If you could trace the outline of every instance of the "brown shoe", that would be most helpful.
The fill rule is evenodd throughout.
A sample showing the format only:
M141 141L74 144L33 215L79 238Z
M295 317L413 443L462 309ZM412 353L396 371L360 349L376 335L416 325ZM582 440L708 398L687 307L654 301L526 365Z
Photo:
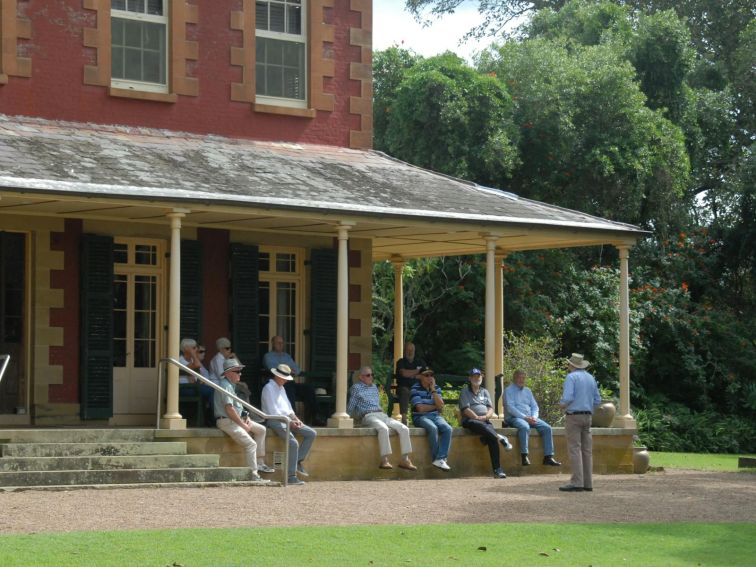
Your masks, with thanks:
M417 467L410 461L408 460L406 461L401 461L398 465L398 467L406 470L413 471L417 471Z
M393 469L393 467L390 463L386 462L385 463L381 463L379 466L380 469Z

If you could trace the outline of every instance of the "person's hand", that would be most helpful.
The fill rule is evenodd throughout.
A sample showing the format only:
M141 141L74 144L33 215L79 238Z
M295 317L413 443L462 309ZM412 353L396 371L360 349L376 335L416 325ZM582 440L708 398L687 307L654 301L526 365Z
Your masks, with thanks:
M532 425L536 424L537 421L535 417L530 416L525 418L525 421Z

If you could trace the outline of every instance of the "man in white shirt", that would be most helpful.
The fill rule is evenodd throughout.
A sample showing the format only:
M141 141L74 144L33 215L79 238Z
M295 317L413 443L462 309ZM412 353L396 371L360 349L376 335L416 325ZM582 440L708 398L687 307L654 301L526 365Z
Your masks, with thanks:
M226 359L235 358L231 348L231 343L229 339L225 337L221 337L216 340L217 354L212 359L210 363L210 379L219 385L222 375L223 377L223 364Z
M305 483L296 476L309 476L302 464L310 450L317 434L313 429L305 425L296 415L292 408L284 388L285 383L293 380L290 367L285 364L280 364L276 367L270 369L273 376L262 390L262 410L265 414L286 416L290 418L289 448L288 485L301 485ZM285 426L279 421L269 421L267 425L272 429L275 434L281 438L285 438ZM294 436L295 432L302 437L301 445Z

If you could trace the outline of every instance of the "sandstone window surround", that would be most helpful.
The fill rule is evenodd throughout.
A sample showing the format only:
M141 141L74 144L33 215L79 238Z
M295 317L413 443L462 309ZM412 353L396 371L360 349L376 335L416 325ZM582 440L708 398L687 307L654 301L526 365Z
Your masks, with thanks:
M95 49L95 64L84 66L84 84L107 87L111 96L166 102L175 102L179 95L198 96L198 80L187 75L188 62L198 60L198 43L186 39L187 24L198 24L198 5L182 0L83 0L84 8L96 12L96 27L84 28L84 46ZM162 86L155 80L154 65L160 48L154 49L156 44L152 42L141 43L138 50L153 61L147 64L148 74L141 76L142 80L135 80L123 64L124 60L113 62L113 56L124 56L125 43L117 25L114 37L114 19L138 23L142 27L164 23L166 31L163 77L158 74L157 79L165 81ZM141 74L144 64L126 65L133 70L138 67Z
M31 24L29 19L18 16L18 0L0 0L0 85L7 83L9 76L26 77L31 77L32 66L30 57L23 57L18 55L18 39L31 39Z

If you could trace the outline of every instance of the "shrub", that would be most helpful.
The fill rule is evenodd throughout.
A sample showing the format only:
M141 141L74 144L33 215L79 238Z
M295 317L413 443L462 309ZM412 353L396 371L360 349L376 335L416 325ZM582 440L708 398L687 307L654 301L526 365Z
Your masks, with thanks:
M553 426L562 424L563 418L563 412L559 406L559 401L561 397L564 372L560 370L561 363L557 358L558 345L556 340L549 337L533 337L511 333L506 334L505 343L505 350L503 362L504 388L508 386L515 370L523 370L527 376L526 385L531 389L540 409L540 417Z

